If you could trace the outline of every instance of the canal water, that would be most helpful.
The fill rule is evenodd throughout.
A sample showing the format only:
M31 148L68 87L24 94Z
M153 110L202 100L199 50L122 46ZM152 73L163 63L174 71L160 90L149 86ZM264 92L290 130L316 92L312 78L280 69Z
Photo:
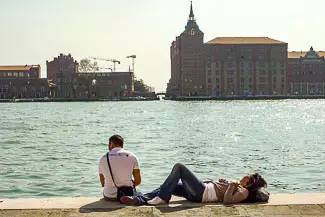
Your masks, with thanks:
M320 192L325 190L325 100L281 100L277 101L231 101L223 102L213 101L191 102L158 101L148 102L81 102L59 103L0 103L0 198L102 196L98 175L98 159L106 151L109 137L113 134L121 134L125 139L125 148L135 153L139 158L143 181L139 189L145 192L151 190L161 184L175 163L180 162L192 169L197 176L203 179L216 179L220 177L234 179L251 172L259 172L268 180L270 193Z

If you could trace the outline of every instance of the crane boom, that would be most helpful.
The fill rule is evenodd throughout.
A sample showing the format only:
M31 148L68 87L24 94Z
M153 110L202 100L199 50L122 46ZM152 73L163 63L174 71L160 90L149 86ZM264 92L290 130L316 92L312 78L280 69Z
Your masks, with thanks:
M115 73L116 69L115 65L116 63L120 64L121 62L121 61L114 59L107 58L93 57L88 57L95 60L107 61L112 62L113 62L113 68Z

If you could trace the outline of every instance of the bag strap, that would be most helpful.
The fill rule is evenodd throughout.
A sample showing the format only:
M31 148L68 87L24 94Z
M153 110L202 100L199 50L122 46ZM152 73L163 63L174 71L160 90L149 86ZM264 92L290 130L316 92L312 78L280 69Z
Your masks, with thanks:
M113 175L111 168L111 167L109 159L109 152L107 152L106 157L107 157L107 161L111 176L113 182L116 188L118 188L118 187L115 183Z

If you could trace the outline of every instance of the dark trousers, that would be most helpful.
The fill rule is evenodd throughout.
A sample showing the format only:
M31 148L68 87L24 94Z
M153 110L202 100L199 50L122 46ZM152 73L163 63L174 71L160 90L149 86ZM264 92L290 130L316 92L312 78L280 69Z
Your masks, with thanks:
M150 200L157 196L158 196L162 199L168 203L172 195L183 197L190 201L195 202L201 203L204 190L205 190L205 186L202 181L201 181L186 167L182 164L177 163L173 168L170 174L162 185L158 188L149 193L144 194L140 193L137 194L136 199L140 201L141 203L146 204L148 200Z

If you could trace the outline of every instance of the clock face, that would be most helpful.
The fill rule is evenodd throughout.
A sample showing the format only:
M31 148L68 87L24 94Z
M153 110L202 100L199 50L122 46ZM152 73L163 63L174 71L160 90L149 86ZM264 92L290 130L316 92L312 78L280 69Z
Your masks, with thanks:
M193 36L197 33L196 32L194 28L193 27L190 31L190 35Z

